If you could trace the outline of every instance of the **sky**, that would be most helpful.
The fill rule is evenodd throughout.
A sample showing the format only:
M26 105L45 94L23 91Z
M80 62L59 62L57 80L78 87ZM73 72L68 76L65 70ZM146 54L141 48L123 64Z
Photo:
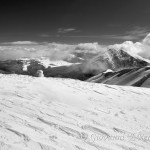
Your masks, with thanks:
M108 45L110 44L121 43L124 41L132 41L134 42L142 40L150 31L150 0L38 0L33 0L27 1L19 0L21 1L15 0L11 1L5 0L1 0L0 7L0 43L4 42L23 41L51 42L65 43L69 44L80 43L97 42L100 44Z

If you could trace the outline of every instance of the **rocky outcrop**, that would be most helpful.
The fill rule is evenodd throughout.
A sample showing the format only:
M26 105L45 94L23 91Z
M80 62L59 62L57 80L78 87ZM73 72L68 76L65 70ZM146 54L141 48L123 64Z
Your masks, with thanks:
M150 87L150 67L145 67L141 68L124 69L120 71L111 72L101 73L93 77L88 79L87 81L90 82L99 83L118 85L136 86L139 87Z

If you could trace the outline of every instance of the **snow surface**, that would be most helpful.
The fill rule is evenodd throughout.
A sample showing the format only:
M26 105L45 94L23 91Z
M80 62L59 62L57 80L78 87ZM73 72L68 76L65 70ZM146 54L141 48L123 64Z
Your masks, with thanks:
M50 67L48 66L53 67L65 66L69 66L73 64L74 63L70 63L62 60L57 61L59 60L56 61L47 59L39 59L38 61L46 68Z
M103 73L113 72L115 71L110 70L112 69L108 69L104 72Z
M150 149L150 89L146 88L124 87L113 85L98 84L69 79L49 78L38 78L20 75L1 75L0 76L0 150L77 150L137 150Z

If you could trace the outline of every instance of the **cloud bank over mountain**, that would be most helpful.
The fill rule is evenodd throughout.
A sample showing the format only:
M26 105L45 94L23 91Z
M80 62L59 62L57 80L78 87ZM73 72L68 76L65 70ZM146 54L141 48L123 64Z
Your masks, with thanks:
M18 41L14 42L6 43L1 44L0 49L0 60L17 59L24 57L32 58L36 58L45 57L49 58L52 60L61 60L65 59L71 55L74 54L72 55L83 54L81 55L88 54L96 54L105 52L108 48L120 49L124 50L129 53L132 54L138 55L144 58L150 59L150 34L148 34L142 41L134 43L135 42L130 41L126 41L121 44L116 44L107 46L101 45L95 42L93 43L82 43L74 45L65 44L53 43L38 43L30 41Z
M97 43L82 43L75 45L64 44L54 43L40 43L38 44L34 42L18 41L19 42L3 43L6 45L1 45L0 48L0 60L17 59L24 57L31 58L35 58L46 57L51 59L52 60L61 60L65 59L70 56L69 55L82 53L83 56L83 53L95 54L103 50L105 48Z
M128 52L129 53L135 54L140 56L144 58L150 59L150 33L140 42L133 43L132 41L125 41L124 43L120 44L116 44L108 46L110 48L118 49L122 49Z

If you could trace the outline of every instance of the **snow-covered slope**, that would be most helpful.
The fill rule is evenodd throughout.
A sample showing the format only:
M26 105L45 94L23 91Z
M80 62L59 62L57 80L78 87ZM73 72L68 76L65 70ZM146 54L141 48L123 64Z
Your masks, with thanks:
M92 83L85 82L69 79L43 78L37 78L20 75L0 75L0 150L77 150L137 150L150 149L150 89L145 88L127 87L116 86Z

